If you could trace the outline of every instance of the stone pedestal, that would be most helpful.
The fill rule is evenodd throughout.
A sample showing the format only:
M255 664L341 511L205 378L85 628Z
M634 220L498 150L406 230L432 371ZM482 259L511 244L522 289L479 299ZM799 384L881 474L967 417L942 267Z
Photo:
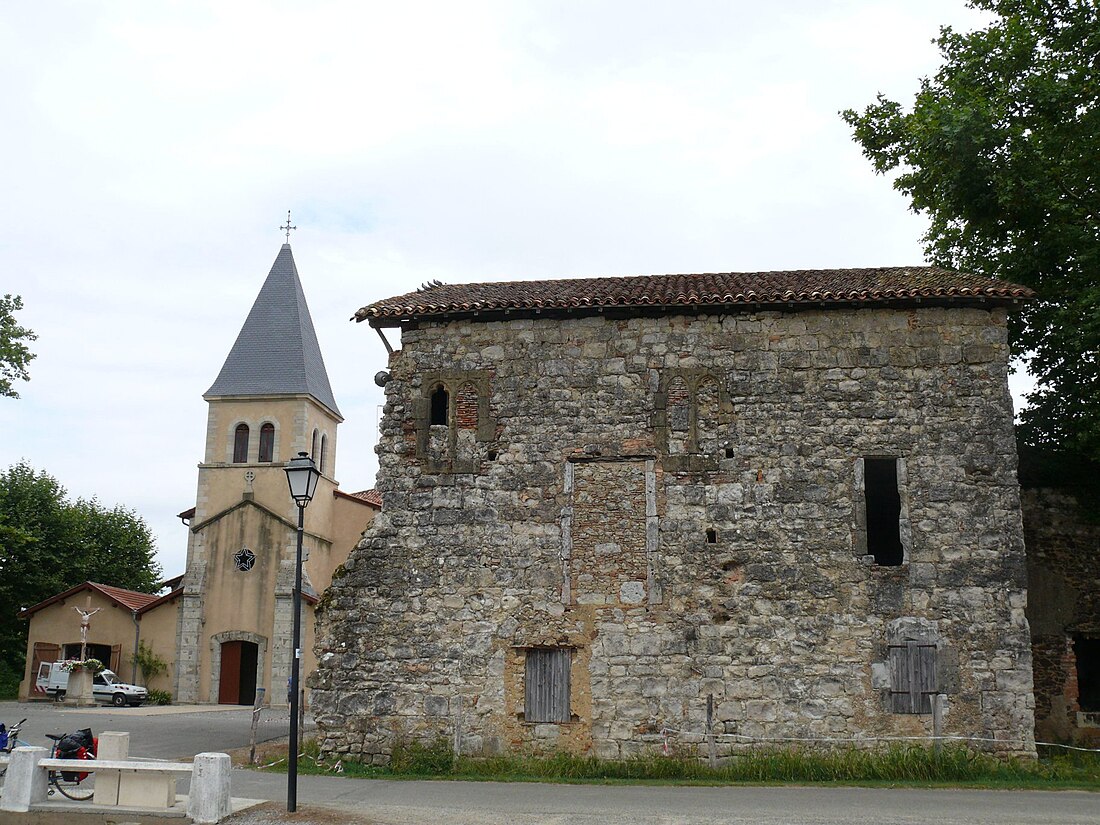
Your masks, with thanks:
M95 705L92 687L93 675L91 671L82 668L74 670L70 673L64 701L66 705L82 707L87 707Z

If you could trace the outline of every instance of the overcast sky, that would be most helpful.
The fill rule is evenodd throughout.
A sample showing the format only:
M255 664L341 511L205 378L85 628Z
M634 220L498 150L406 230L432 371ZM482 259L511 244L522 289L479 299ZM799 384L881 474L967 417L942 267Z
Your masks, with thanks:
M939 61L931 41L941 24L970 29L984 20L957 0L776 0L772 2L399 2L24 2L0 0L1 157L0 292L22 294L26 307L18 319L38 333L30 383L20 383L21 400L0 399L0 465L25 460L57 477L71 494L131 507L151 525L166 575L184 571L187 532L174 515L193 505L207 417L202 394L213 382L284 239L277 228L291 208L293 250L341 411L337 476L347 492L373 486L377 418L382 397L371 376L385 365L384 349L370 327L347 320L358 307L436 278L449 281L921 264L923 222L863 158L837 110L869 104L878 90L907 103Z

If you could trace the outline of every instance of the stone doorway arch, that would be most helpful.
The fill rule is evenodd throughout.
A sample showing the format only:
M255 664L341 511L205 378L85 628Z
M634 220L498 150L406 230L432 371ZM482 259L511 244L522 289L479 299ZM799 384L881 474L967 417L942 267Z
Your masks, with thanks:
M211 673L208 694L208 702L215 704L220 703L220 690L222 671L223 644L238 642L254 645L256 652L255 675L254 687L262 687L265 683L264 679L265 669L268 652L268 638L249 631L226 631L210 636L211 654Z

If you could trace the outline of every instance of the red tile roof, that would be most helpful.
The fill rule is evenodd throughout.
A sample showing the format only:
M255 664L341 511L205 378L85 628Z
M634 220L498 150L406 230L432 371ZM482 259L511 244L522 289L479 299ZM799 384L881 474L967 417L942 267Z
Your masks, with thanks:
M382 500L380 495L373 488L353 493L348 493L338 490L334 490L334 495L345 498L367 503L380 509L382 508Z
M93 582L84 582L22 611L18 614L20 618L27 618L42 609L86 590L95 590L118 605L132 611L136 610L140 612L145 608L163 598L153 594L144 593Z
M372 326L385 327L416 320L511 312L522 317L546 310L569 314L586 314L608 308L642 308L665 312L681 309L710 310L725 307L801 304L819 305L983 300L992 303L1007 303L1035 297L1031 289L1011 283L936 267L911 267L641 276L498 282L450 285L433 282L412 293L375 302L358 310L352 318L357 321L369 320Z

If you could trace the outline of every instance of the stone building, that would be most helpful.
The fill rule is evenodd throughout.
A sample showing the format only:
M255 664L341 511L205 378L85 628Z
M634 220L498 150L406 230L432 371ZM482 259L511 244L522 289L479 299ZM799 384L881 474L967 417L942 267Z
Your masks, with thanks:
M1025 610L1025 561L1007 369L1006 314L1032 294L1023 287L928 267L435 285L366 306L355 315L378 330L400 329L400 348L390 354L376 484L385 505L318 605L318 670L311 684L323 751L385 761L395 736L449 741L466 753L555 748L615 759L671 740L689 745L703 741L709 700L720 753L740 743L800 738L829 741L929 734L933 695L946 694L943 730L1005 753L1034 754L1031 648Z
M77 624L72 605L84 603L85 592L109 610L93 618L89 637L128 678L130 654L141 640L169 664L169 672L155 685L173 692L175 701L252 705L257 688L264 687L266 704L286 704L291 662L292 596L297 533L297 508L290 496L283 466L300 452L311 454L322 473L314 499L305 510L303 593L303 672L312 671L313 605L381 505L372 491L350 494L339 490L336 475L337 428L342 419L334 397L290 245L284 243L217 378L204 396L209 405L204 456L199 466L195 506L179 514L188 528L186 573L168 583L170 593L159 599L90 582L26 610L23 615L30 620L26 673L19 695L31 697L38 664L70 655Z
M1028 617L1031 630L1034 665L1036 734L1040 741L1065 742L1088 747L1100 747L1100 505L1100 466L1068 456L1025 450L1021 453L1020 471L1028 572Z

